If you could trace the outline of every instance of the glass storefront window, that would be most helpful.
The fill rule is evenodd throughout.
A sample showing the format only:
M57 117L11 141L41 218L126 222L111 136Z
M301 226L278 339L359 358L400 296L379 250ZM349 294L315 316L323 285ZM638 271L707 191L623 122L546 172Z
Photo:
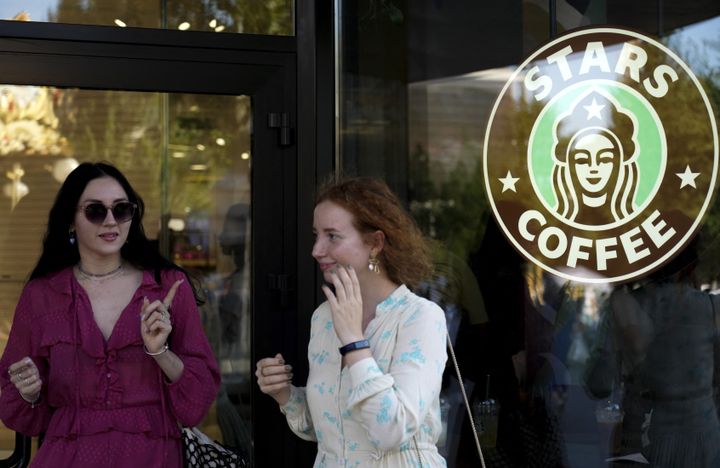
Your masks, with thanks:
M663 429L682 432L697 426L696 416L706 410L714 440L698 450L720 445L716 408L710 399L698 398L690 384L661 395L654 389L680 381L706 381L712 373L712 337L685 309L673 317L668 308L647 306L652 301L668 301L663 271L626 286L577 283L549 274L517 253L493 218L483 179L482 157L486 129L496 98L524 58L558 34L583 26L620 25L654 37L683 59L699 79L715 109L720 108L720 42L720 7L702 2L658 2L518 0L495 5L484 2L371 2L377 8L340 1L336 20L340 39L339 78L339 167L345 174L383 177L404 200L426 235L436 241L434 276L417 291L443 307L468 392L480 427L487 466L545 466L602 467L614 456L652 457L649 440L662 441L677 460L685 460L684 441L661 439ZM712 204L696 242L679 257L684 294L692 290L718 291L720 204ZM438 444L450 467L479 467L454 372L447 368L440 407L445 429ZM516 122L505 130L505 149L511 153L528 134L527 110L518 106ZM711 324L709 300L703 310L706 325ZM662 409L649 427L652 406ZM716 466L681 462L669 466ZM662 350L680 348L684 350L672 356ZM664 284L651 294L648 284ZM673 411L661 411L675 404Z
M0 85L0 215L4 221L0 230L0 353L4 349L19 294L39 254L48 213L61 182L80 162L104 160L120 168L147 203L143 227L149 238L157 242L161 252L202 280L205 301L200 310L202 322L222 372L222 388L202 428L211 437L252 454L250 334L249 252L251 217L250 194L252 104L248 96L234 96L100 91L29 86ZM14 432L0 428L0 452L13 449Z
M106 0L95 2L81 2L61 0L7 0L0 3L0 19L11 20L97 25L123 27L160 28L187 31L224 32L252 34L281 35L288 36L294 34L294 0L278 0L259 2L251 0L237 0L226 2L206 1L164 0L156 2L139 2Z

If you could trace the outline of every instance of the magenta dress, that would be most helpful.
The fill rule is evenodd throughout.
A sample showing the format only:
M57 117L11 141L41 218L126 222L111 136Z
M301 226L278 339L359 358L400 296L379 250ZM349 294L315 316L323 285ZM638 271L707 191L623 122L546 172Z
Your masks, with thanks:
M76 280L71 267L43 278L35 279L26 285L19 300L7 346L0 362L0 419L11 429L33 437L45 432L45 439L33 460L32 467L181 467L182 459L179 426L196 426L204 418L218 391L220 378L217 364L203 330L192 291L187 281L181 284L171 307L173 328L169 347L183 361L184 369L179 381L170 383L152 358L144 353L140 331L140 314L143 297L162 300L173 283L185 275L173 269L163 272L161 285L156 283L151 272L144 272L143 280L127 307L123 310L107 342L95 322L88 296ZM40 371L43 382L40 402L33 407L23 399L9 379L8 366L29 355Z

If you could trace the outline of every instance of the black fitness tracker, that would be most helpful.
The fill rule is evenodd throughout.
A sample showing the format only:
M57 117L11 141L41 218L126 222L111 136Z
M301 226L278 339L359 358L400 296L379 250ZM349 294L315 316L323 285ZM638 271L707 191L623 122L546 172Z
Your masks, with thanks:
M339 348L339 353L343 356L352 351L362 349L366 349L371 347L367 339L349 343Z

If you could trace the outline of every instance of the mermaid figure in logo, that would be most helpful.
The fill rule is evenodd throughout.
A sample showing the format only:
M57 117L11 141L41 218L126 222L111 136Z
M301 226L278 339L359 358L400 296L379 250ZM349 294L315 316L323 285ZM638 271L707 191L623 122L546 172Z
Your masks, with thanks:
M552 173L553 191L557 201L555 212L566 220L588 226L601 226L624 220L636 210L635 198L638 182L636 123L631 113L623 109L610 97L594 90L577 100L569 112L561 115L555 122L553 134L553 169Z

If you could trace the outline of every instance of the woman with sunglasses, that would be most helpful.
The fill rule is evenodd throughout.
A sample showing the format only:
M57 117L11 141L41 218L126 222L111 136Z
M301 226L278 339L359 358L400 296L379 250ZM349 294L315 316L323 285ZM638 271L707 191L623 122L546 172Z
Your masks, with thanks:
M142 224L144 203L118 168L102 163L83 163L66 178L50 211L42 253L19 300L8 342L0 363L0 419L10 428L29 436L46 435L33 460L33 467L101 466L106 467L181 467L182 451L178 425L195 426L204 418L218 391L220 377L217 365L200 323L196 293L181 268L161 256L145 235Z

